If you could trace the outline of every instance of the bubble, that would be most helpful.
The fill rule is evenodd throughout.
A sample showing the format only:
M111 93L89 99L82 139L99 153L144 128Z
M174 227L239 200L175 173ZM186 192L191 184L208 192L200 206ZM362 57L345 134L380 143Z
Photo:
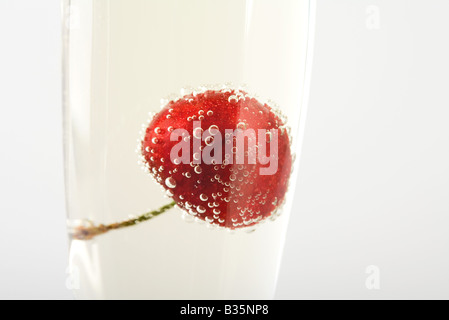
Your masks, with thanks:
M173 162L175 165L179 165L181 163L180 159L176 158L176 160L175 158Z
M145 150L147 153L150 152L150 148L147 146L145 149Z
M194 169L195 173L200 174L202 173L202 169L198 164Z
M239 122L236 127L238 129L242 130L246 130L247 126L245 122Z
M219 127L216 125L211 125L208 130L209 132L212 136L218 134L219 132Z
M153 139L152 137L152 143L154 144L158 144L159 142L159 138L158 140L155 136Z
M201 205L197 207L197 211L200 213L205 213L206 211L206 209L202 206Z
M209 110L208 112L207 110L207 115L210 116L214 115L213 114L213 111Z
M189 209L192 207L192 204L188 201L185 202L185 206L188 210Z
M198 114L201 115L205 114L204 113L204 110L199 110Z
M231 174L229 178L231 181L235 181L236 179L236 175L235 174Z
M198 139L201 139L203 130L202 128L195 128L193 131L193 136Z
M200 160L201 156L200 153L195 153L194 152L193 157L195 160Z
M176 180L174 178L170 177L168 177L167 179L166 177L165 183L167 187L171 188L175 188L176 186Z
M204 116L202 115L197 118L201 121L204 120Z
M166 193L169 197L173 197L174 195L173 191L171 190L167 190Z
M212 136L208 136L205 140L205 144L209 146L213 144L214 138Z
M201 194L200 196L200 200L205 201L207 201L208 200L208 196L205 194Z
M220 210L215 208L214 210L213 208L213 213L217 215L221 213L221 211Z
M163 132L163 131L160 127L156 127L154 130L155 133L158 134L162 134Z
M171 132L175 129L171 126L170 126L167 128L168 132Z
M228 101L229 103L234 102L238 102L239 99L238 98L236 95L231 95L230 97L229 95Z
M242 92L238 91L236 92L236 96L238 100L238 101L243 100L245 100L246 99L244 94Z
M180 200L184 200L186 198L182 195L180 195L179 198Z
M186 172L185 175L186 178L191 178L191 173L190 172Z

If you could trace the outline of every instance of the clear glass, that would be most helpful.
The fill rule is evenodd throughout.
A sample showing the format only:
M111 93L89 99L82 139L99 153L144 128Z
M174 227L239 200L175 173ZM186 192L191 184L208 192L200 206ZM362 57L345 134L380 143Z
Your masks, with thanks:
M311 36L310 0L65 0L63 5L64 51L64 106L66 190L70 239L70 266L74 294L81 299L273 299L286 230L294 193L305 112ZM254 223L233 228L229 217L249 203L260 195L247 193L238 207L226 206L226 195L206 194L210 200L217 197L227 209L220 216L204 218L198 212L215 209L213 202L204 202L204 209L198 204L193 204L194 210L174 196L181 189L178 175L178 189L172 189L167 177L159 184L142 169L142 154L146 148L142 143L142 136L147 134L148 114L157 114L170 101L176 101L188 94L193 98L206 92L234 92L227 102L259 101L285 116L281 135L288 134L293 164L287 192L273 202L273 212ZM83 239L73 235L82 230L100 230L101 226L127 220L170 204L174 199L177 205L144 222ZM256 176L250 184L266 190L268 199L278 190L276 180L264 185L264 179ZM225 186L233 195L246 181L228 176ZM291 166L286 156L281 156L278 170ZM205 182L208 188L214 188L218 182L212 178ZM222 165L233 172L240 173L237 165ZM219 227L210 221L226 221L225 226ZM260 114L254 114L247 122L253 124ZM221 123L227 119L218 117L214 119ZM205 194L190 194L204 199ZM204 164L203 170L214 170ZM257 205L262 206L261 198Z

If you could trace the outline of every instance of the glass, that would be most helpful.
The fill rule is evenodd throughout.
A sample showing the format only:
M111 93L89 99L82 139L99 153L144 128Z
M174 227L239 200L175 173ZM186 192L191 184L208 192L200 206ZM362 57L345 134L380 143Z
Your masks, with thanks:
M292 207L306 103L311 37L311 2L305 0L66 0L63 7L64 49L64 106L66 189L70 243L70 267L74 294L81 299L270 299L274 297L276 282L289 215ZM171 154L175 144L179 147L184 140L191 147L188 161ZM210 152L209 162L204 153L213 142L222 147L222 157L218 157L218 151ZM177 129L186 129L177 136Z

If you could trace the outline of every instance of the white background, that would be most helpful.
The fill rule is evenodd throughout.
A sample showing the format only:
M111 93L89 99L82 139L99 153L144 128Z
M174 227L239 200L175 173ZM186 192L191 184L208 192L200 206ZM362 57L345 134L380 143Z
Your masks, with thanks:
M449 86L448 1L441 0L318 0L314 59L309 107L295 208L292 213L276 299L449 299L449 289ZM66 289L67 245L64 210L60 68L60 2L56 0L0 0L0 299L72 299L72 294Z

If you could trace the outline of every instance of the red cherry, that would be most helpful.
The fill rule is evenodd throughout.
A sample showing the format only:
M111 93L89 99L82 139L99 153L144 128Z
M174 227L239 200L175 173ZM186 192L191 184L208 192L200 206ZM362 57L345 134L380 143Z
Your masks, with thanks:
M219 91L210 90L197 94L189 94L176 101L171 101L158 113L154 116L147 129L141 145L142 159L149 172L174 200L181 209L188 213L212 224L232 229L252 226L275 214L277 210L284 200L292 165L289 135L285 131L285 125L281 119L267 104L263 104L241 91L227 89ZM261 174L261 169L270 166L266 162L262 164L257 155L261 148L249 148L250 142L246 139L242 157L237 165L237 156L233 153L226 157L226 129L253 129L258 142L263 141L258 134L265 134L267 139L261 146L265 146L266 156L270 155L270 144L275 143L269 138L277 138L277 148L271 155L277 159L277 166L271 174ZM210 134L201 143L202 150L212 143L217 135L221 135L222 140L219 147L222 151L221 163L204 163L204 155L193 149L193 140L206 131ZM189 162L172 161L170 154L173 147L183 140L188 142L190 149ZM177 129L185 129L190 135L171 141L170 136ZM233 152L241 152L232 139L227 144L233 143ZM201 121L201 129L194 130L194 121ZM256 157L256 163L249 162L252 155ZM201 159L201 164L192 163L199 158ZM229 164L232 158L233 164ZM215 133L214 137L210 133Z

